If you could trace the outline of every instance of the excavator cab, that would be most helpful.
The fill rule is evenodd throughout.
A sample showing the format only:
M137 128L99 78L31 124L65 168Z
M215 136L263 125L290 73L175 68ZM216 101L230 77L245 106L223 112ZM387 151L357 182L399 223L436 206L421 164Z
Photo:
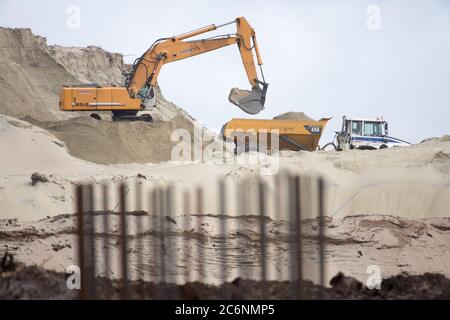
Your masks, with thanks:
M147 108L154 107L156 104L156 95L153 86L147 84L143 86L139 93L139 97L141 97L143 101L143 105Z

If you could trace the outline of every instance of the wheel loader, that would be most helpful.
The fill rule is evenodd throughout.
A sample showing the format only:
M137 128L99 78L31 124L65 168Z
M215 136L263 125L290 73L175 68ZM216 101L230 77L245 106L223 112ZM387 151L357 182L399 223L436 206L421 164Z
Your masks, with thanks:
M336 131L334 141L323 146L323 150L329 146L338 151L344 151L352 149L365 150L374 150L400 147L412 145L411 143L389 135L388 130L388 122L383 119L377 119L349 118L347 116L343 116L342 123L342 127L341 131Z

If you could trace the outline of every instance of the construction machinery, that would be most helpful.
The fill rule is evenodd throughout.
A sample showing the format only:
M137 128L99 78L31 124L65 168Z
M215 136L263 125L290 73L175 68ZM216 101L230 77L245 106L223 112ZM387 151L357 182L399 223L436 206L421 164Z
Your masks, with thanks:
M306 151L313 151L317 149L320 138L326 125L330 118L323 118L318 121L312 120L286 120L244 119L234 118L225 124L222 128L222 136L225 140L234 142L236 147L236 152L239 153L245 151L263 151L260 149L271 150L277 149L281 150ZM273 139L277 139L276 143Z
M264 108L265 98L268 85L265 81L262 69L262 60L254 30L243 16L230 22L217 26L213 24L176 36L158 39L152 45L133 65L131 72L126 78L125 87L119 87L90 85L64 86L60 92L60 109L64 111L112 111L114 120L129 119L151 120L148 115L136 118L138 112L155 105L156 99L154 88L157 84L157 79L163 65L169 63L188 58L231 45L237 44L248 80L251 85L251 91L245 90L239 90L229 100L244 111L250 114L257 114ZM185 40L220 28L231 24L236 24L236 33L209 37L208 39ZM258 76L253 53L255 53L261 74L261 81Z
M354 149L361 149L371 150L405 146L412 145L410 143L400 139L389 136L388 129L388 122L382 119L370 119L348 118L343 115L342 127L341 131L336 131L336 133L334 141L325 145L323 149L330 145L334 147L338 151Z

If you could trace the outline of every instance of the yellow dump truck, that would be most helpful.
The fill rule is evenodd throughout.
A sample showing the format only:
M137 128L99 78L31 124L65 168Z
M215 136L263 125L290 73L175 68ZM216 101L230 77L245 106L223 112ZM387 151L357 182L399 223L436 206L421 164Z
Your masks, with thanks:
M318 121L312 120L303 120L249 119L234 118L225 124L222 128L222 134L223 138L229 141L234 141L238 150L240 145L244 147L246 151L255 150L250 146L251 141L256 142L257 145L264 144L267 146L267 150L276 149L278 145L279 150L288 150L301 151L299 150L313 151L317 149L323 131L330 118L323 118ZM278 144L272 141L273 138L277 139ZM263 139L266 141L261 141Z

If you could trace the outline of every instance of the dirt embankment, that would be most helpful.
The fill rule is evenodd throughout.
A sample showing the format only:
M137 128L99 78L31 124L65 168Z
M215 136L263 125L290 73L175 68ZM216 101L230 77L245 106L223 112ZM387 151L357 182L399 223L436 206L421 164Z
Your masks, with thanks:
M103 85L124 86L124 73L129 72L130 66L124 63L122 54L109 52L97 46L89 46L85 48L79 47L66 47L55 45L52 46L41 43L42 50L50 55L58 64L62 65L65 69L82 83L95 83L99 85Z
M39 122L29 118L25 120L44 128L61 140L65 142L70 154L78 158L101 164L163 162L171 159L171 152L177 141L171 141L171 135L173 131L182 128L190 132L193 140L194 134L194 125L184 117L177 115L170 121L162 121L156 120L150 123L140 121L129 122L98 121L88 117L78 117L62 121Z
M360 282L343 274L339 274L331 280L332 288L326 288L316 285L309 281L303 281L301 285L304 294L303 298L310 299L430 299L450 299L450 280L441 275L428 273L420 276L396 276L383 281L380 289L370 290ZM265 299L288 299L293 285L288 282L280 282L272 281L262 282L237 278L233 281L220 286L211 286L197 282L180 285L167 284L163 285L151 282L131 282L129 288L129 298L134 299L176 299L199 300L232 299L246 300ZM66 285L67 275L63 273L58 273L33 266L22 268L18 267L18 271L0 272L0 299L78 299L78 290L69 290ZM97 278L97 294L99 299L121 299L121 281L103 278ZM24 286L28 290L23 290Z
M29 116L41 121L62 119L64 115L58 111L58 93L62 84L73 84L80 82L72 75L61 65L40 48L45 42L45 38L33 35L30 29L12 29L0 27L0 113L19 118Z
M170 282L181 284L190 279L202 279L202 283L217 284L223 283L222 272L226 260L226 282L237 278L261 280L260 236L257 231L260 225L259 216L224 217L213 215L201 215L201 226L198 215L179 215L165 218L167 229L164 248L159 247L159 216L142 210L127 212L129 247L135 249L129 252L129 279L151 281L164 277ZM449 277L450 251L450 218L416 219L407 219L389 216L362 215L340 219L327 219L325 231L325 277L327 282L341 271L364 283L368 278L368 266L377 265L383 279L397 275L418 275L426 273L437 273ZM0 247L14 255L16 261L28 266L35 265L62 272L76 260L77 246L75 233L76 217L71 214L64 214L27 223L17 219L0 219ZM267 219L264 223L266 230L266 279L274 281L285 281L289 279L292 256L296 248L293 244L288 221ZM308 219L303 222L302 231L305 240L302 247L303 257L303 277L318 284L318 262L317 219ZM96 211L95 215L97 223L95 228L103 234L107 234L111 241L108 248L111 257L120 252L120 224L120 215L111 211L105 212ZM112 263L105 269L105 252L100 233L96 239L95 251L97 275L115 278L120 274L120 265L118 260ZM223 244L221 226L224 222L227 230L226 252L217 249ZM168 263L162 268L160 250L164 250L164 258ZM108 218L109 228L105 230L101 222Z

